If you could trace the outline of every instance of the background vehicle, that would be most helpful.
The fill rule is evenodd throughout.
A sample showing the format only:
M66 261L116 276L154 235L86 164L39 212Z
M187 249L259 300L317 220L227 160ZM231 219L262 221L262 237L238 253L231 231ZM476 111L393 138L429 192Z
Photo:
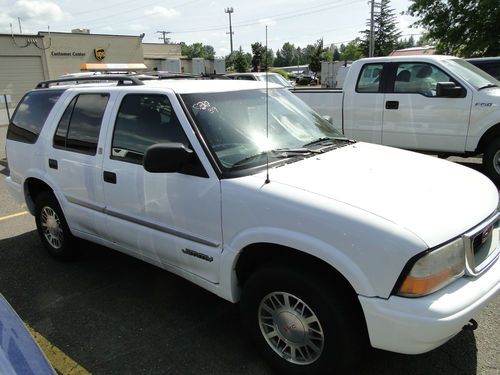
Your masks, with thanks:
M482 58L470 58L465 60L483 70L498 80L500 80L500 57L486 57Z
M461 59L448 56L405 56L362 59L353 63L346 78L343 90L327 89L293 90L292 91L319 113L331 117L334 125L347 136L358 140L446 156L454 155L469 156L483 154L483 164L489 176L496 182L500 183L500 87L500 82L476 67Z
M277 84L284 87L291 88L293 87L291 83L285 79L282 75L276 73L268 72L269 73L261 72L250 72L248 73L234 73L226 74L227 77L231 79L240 80L260 81L265 82L268 78L269 82Z

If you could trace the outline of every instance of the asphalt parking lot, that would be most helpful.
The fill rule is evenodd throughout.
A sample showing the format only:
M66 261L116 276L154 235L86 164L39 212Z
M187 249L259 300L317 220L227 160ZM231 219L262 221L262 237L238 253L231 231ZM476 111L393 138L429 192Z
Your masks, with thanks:
M55 261L46 254L37 236L33 218L12 201L6 190L4 180L8 173L4 154L5 127L0 127L0 292L7 298L24 322L29 326L49 359L61 374L273 374L261 360L246 337L239 320L238 307L227 302L176 276L135 259L103 247L87 244L81 259L68 263ZM475 332L464 331L443 346L429 353L413 356L402 355L376 350L372 350L359 360L361 368L352 371L357 374L433 374L456 375L461 374L500 375L500 295L477 317L479 327ZM454 159L479 170L478 160Z

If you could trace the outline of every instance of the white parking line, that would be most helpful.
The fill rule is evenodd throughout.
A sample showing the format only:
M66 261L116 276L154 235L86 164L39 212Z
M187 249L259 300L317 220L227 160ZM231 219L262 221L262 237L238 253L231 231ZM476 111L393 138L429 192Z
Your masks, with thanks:
M2 217L0 217L0 221L3 221L14 218L28 214L27 210L19 213L9 215Z

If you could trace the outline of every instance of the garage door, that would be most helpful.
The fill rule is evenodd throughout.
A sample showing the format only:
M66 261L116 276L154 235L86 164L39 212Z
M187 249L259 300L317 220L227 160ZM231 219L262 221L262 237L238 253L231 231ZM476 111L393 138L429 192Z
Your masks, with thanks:
M7 94L12 96L12 101L14 105L18 102L27 91L34 88L37 83L44 80L41 58L40 56L0 56L0 94Z

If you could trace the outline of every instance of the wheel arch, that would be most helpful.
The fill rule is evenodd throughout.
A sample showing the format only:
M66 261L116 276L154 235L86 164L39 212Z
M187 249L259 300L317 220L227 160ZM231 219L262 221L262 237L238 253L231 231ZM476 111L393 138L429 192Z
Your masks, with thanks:
M36 200L40 193L45 192L50 192L54 194L54 189L48 184L42 180L36 177L28 177L24 182L23 187L26 204L30 213L34 215L35 213L35 204Z
M475 153L479 154L484 152L489 142L490 141L495 138L500 136L500 122L491 126L481 137L478 143Z

